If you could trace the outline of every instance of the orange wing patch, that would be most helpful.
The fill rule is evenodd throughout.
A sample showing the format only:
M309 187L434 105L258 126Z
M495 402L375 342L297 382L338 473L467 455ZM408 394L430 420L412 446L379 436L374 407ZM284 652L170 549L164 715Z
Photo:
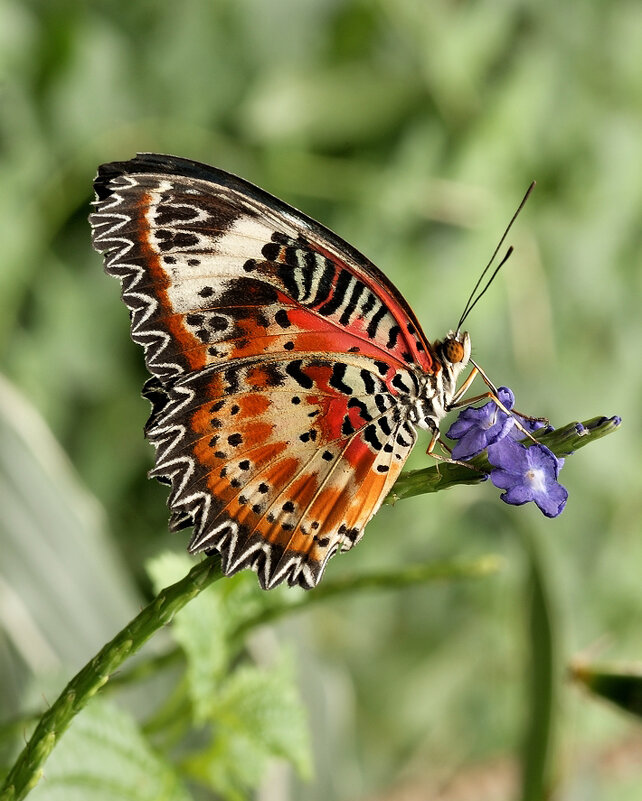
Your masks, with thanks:
M398 402L371 360L355 356L353 363L338 363L326 357L266 362L248 360L186 376L171 387L170 398L146 433L157 449L157 465L152 474L169 480L173 486L170 500L176 528L191 520L196 528L190 547L191 552L220 550L227 575L249 565L257 571L262 585L269 588L284 580L307 587L316 585L330 556L339 549L346 550L356 542L398 474L414 442L414 431L402 418ZM185 457L190 459L189 471L184 464ZM399 434L407 428L413 436Z

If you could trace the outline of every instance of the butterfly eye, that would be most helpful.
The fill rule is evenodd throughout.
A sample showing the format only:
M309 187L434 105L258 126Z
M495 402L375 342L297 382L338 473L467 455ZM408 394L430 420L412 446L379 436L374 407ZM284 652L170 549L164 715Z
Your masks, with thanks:
M453 364L461 362L464 358L465 353L463 345L459 342L453 339L449 339L444 344L443 352L447 360Z

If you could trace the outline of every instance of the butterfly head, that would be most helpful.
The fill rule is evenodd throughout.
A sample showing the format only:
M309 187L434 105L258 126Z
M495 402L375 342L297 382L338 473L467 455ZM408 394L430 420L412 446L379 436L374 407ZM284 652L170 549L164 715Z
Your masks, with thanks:
M468 363L471 355L471 345L469 333L465 331L450 331L444 339L435 341L433 345L437 358L442 368L446 373L448 377L456 383L458 376Z

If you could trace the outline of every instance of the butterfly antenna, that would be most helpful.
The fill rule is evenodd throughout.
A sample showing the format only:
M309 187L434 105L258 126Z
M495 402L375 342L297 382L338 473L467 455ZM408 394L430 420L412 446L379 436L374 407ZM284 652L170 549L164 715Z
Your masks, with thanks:
M482 290L475 296L477 291L485 276L491 267L511 228L524 206L536 184L534 180L530 185L518 207L511 219L497 245L489 261L480 275L467 301L457 326L457 335L466 318L480 299L485 293L501 268L506 262L514 250L511 246L506 254L494 271Z

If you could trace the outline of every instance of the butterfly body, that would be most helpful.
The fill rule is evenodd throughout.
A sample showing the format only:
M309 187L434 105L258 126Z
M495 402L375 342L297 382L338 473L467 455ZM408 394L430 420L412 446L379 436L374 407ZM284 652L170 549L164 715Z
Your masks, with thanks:
M438 434L439 424L456 394L457 379L471 356L468 334L452 334L431 346L402 295L372 263L329 230L251 184L222 171L176 157L143 154L130 161L101 166L96 182L96 209L91 218L95 248L105 254L105 271L121 279L123 298L130 310L133 339L143 346L151 377L143 391L153 405L145 433L156 449L156 465L151 474L170 485L171 529L194 525L190 552L219 550L226 574L251 566L265 588L287 581L308 588L316 585L331 554L353 547L399 474L415 442L417 426Z

